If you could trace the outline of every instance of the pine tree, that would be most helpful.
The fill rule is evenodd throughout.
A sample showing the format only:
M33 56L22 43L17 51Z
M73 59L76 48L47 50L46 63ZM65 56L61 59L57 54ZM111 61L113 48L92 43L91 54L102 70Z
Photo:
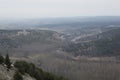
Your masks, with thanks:
M8 71L11 67L11 64L8 53L5 58L5 64L6 64Z
M0 57L0 64L4 63L4 58L1 54Z

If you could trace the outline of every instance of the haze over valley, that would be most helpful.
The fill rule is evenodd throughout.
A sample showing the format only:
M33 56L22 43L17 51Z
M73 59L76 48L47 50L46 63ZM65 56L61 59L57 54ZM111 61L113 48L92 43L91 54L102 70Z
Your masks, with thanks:
M0 80L120 80L120 0L0 0Z
M38 67L48 72L53 73L59 76L63 76L69 80L119 80L120 78L120 68L119 70L120 64L120 35L119 37L120 31L120 16L89 16L91 17L84 16L86 17L71 17L55 18L51 18L29 19L0 19L0 51L1 55L5 56L8 53L10 56L12 62L14 62L17 60L23 60L29 63L31 62L35 64ZM34 80L29 76L28 78L32 80ZM3 67L0 66L0 70L1 68L3 71ZM35 76L36 80L38 79ZM57 79L54 80L58 80L58 77ZM1 76L0 79L2 79ZM62 80L64 79L59 79Z

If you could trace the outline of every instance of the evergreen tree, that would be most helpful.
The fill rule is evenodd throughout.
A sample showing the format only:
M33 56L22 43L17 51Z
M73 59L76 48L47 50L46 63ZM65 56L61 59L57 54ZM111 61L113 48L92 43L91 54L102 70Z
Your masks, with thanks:
M11 64L8 53L5 58L5 64L6 64L8 71L11 67Z
M13 78L15 79L13 80L23 80L23 78L20 72L18 71L16 71Z
M0 57L0 64L4 63L4 58L1 54Z

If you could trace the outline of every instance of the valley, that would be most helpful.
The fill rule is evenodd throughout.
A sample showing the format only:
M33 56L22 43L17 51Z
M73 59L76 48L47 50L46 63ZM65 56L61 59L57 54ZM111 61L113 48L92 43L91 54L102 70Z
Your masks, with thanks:
M70 80L119 80L120 78L120 68L119 70L120 64L120 29L119 18L115 19L116 20L107 17L107 18L100 19L95 18L85 19L83 20L78 18L74 18L61 20L59 18L58 22L56 19L51 20L47 19L42 22L38 20L34 20L26 22L17 22L12 24L12 27L10 27L9 24L4 24L4 26L8 25L10 29L1 29L0 32L0 54L4 55L4 56L8 53L10 56L13 63L17 60L25 60L25 61L34 63L36 66L41 68L45 71L54 73L57 75L66 77ZM21 23L23 27L18 27L20 26ZM25 26L30 26L26 28ZM107 19L108 21L105 20ZM15 26L16 28L13 27Z

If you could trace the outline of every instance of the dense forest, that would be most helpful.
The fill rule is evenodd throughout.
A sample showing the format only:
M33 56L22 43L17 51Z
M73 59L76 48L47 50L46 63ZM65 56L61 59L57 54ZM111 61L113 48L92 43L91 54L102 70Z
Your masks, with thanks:
M119 33L120 35L120 29L118 28L119 29L115 29L105 32L103 32L103 33L96 35L100 37L100 39L87 42L79 43L72 43L72 42L67 44L67 46L64 45L63 47L63 51L65 51L71 53L75 56L83 55L90 56L119 56L120 54L120 38Z

